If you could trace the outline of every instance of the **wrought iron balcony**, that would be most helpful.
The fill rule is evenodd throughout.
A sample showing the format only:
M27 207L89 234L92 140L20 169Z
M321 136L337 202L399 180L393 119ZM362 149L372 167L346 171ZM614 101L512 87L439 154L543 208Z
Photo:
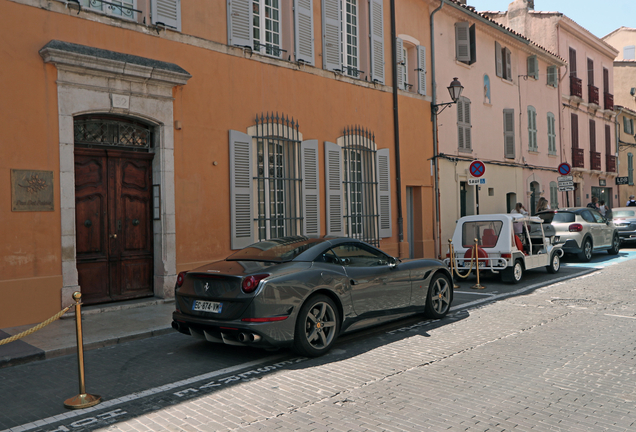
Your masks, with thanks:
M582 80L574 76L570 76L570 92L572 96L576 96L580 98L582 98L583 95L582 90Z
M613 95L609 93L604 93L604 109L607 110L613 110L614 106Z
M607 153L606 158L606 171L609 172L616 172L616 156Z
M601 154L600 152L590 151L591 169L594 170L601 170Z
M584 149L574 148L572 150L572 166L576 168L584 168Z
M588 85L588 102L591 104L599 105L599 88L592 85Z

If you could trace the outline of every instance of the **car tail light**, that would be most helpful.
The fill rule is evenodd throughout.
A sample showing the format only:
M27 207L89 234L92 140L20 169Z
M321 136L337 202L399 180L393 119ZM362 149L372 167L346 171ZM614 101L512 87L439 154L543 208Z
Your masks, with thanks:
M280 321L284 320L288 318L288 316L278 316L276 317L256 318L245 318L241 319L241 321L246 322L271 322Z
M242 290L246 293L251 293L255 291L258 286L259 282L271 274L260 274L256 275L249 276L243 279L242 284Z
M177 277L177 279L176 283L177 287L181 287L183 284L187 272L180 272Z
M446 256L446 258L450 258L450 253L447 253Z
M508 258L508 259L512 257L512 254L508 253L502 253L501 256L503 258Z
M569 231L572 232L580 232L584 229L583 228L582 224L578 223L574 223L574 224L569 225Z

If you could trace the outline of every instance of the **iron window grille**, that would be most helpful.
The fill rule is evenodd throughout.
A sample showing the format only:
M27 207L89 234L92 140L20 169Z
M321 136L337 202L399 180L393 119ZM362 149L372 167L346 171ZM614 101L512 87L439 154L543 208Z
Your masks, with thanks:
M74 118L74 143L81 146L102 148L105 147L114 147L123 148L140 151L148 151L152 146L152 133L150 127L147 125L126 119L110 117L88 116Z
M369 131L358 126L346 128L344 132L343 151L344 156L343 179L345 203L344 214L347 236L358 239L379 247L379 213L377 204L378 200L378 187L376 171L376 147L374 134Z
M135 13L142 13L142 11L135 9L133 0L108 1L104 0L80 0L80 7L85 7L90 9L104 12L129 19L135 19Z
M288 117L272 113L256 118L256 134L254 138L256 143L257 174L254 178L257 184L257 202L258 217L256 218L259 240L301 235L302 231L302 211L301 188L302 184L301 169L301 156L298 123Z

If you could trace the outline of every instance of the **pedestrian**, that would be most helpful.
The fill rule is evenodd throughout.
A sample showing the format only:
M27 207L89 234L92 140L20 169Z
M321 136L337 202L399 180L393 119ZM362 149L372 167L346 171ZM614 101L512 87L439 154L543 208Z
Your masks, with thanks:
M550 209L550 207L548 203L548 201L545 197L541 197L538 202L537 205L536 210L537 214L538 212Z
M604 200L600 200L599 203L599 209L598 209L601 214L601 215L605 217L609 212L610 211L608 206L606 205Z
M528 213L523 204L519 202L519 203L516 204L514 209L511 212L511 214L517 214L528 215Z
M630 194L629 199L626 204L627 207L632 206L636 206L636 203L635 196Z
M591 202L587 204L587 207L590 208L597 210L599 209L598 204L598 198L595 196L593 196Z

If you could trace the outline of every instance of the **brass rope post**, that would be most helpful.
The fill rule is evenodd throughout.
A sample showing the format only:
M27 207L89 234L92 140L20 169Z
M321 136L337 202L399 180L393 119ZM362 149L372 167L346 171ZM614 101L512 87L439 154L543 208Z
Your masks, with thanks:
M480 284L479 267L479 263L478 250L479 252L478 245L478 240L476 237L474 240L475 244L474 245L474 253L476 261L476 273L477 281L476 285L474 285L470 288L477 289L484 289L485 287Z
M453 276L456 272L457 273L456 269L454 252L454 248L452 244L452 239L447 240L449 244L450 266L451 276ZM455 282L455 278L453 277L452 277L453 281L453 289L457 289L461 287Z
M81 318L81 292L73 292L73 298L76 302L75 306L76 320L76 332L78 352L79 387L79 394L64 401L64 407L71 409L81 409L90 407L96 405L101 402L101 397L98 395L94 395L86 394L85 387L84 362L83 353L83 340Z

